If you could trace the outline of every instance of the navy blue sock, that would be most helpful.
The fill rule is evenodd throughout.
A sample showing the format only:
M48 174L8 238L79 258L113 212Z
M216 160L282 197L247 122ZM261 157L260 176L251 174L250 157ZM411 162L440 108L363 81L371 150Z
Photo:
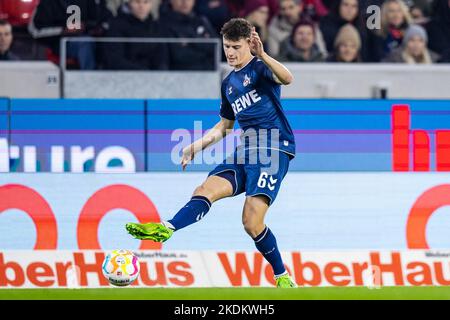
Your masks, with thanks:
M176 230L178 230L197 222L201 220L207 213L210 209L211 203L206 197L200 196L194 196L172 219L167 222Z
M266 226L260 235L253 239L255 242L256 248L261 252L264 257L271 265L273 269L275 277L286 273L286 271L282 260L281 255L278 249L276 239L270 229Z

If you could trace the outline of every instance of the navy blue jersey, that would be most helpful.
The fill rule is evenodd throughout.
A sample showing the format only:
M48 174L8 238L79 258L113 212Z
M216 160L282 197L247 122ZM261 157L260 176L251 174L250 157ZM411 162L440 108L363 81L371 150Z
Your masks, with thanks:
M293 157L295 156L295 139L291 128L282 108L280 99L281 87L274 79L272 71L260 60L255 57L245 66L239 70L234 70L222 81L221 94L222 99L220 113L221 117L230 120L237 120L244 134L257 131L258 139L243 139L243 144L246 149L268 148L275 149L279 149ZM261 143L262 139L259 139L259 132L267 133L266 143ZM279 133L273 136L273 132ZM276 136L276 140L271 138Z

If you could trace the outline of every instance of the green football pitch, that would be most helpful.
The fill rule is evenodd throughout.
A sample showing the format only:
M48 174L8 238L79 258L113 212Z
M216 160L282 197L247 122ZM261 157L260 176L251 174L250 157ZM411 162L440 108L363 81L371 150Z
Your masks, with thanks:
M371 289L363 287L341 288L305 288L287 289L265 288L144 288L117 288L95 289L0 289L0 300L11 299L25 299L56 300L60 299L69 300L75 299L90 300L113 300L117 299L148 300L251 300L255 299L262 300L289 300L293 299L298 300L331 299L343 300L352 299L384 299L388 300L407 299L415 299L450 300L450 286L445 287L385 287L378 289Z

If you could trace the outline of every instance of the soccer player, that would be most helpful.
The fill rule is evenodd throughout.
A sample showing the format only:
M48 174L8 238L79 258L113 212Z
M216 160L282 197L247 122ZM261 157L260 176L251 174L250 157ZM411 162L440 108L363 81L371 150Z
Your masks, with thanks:
M257 248L273 268L277 287L297 287L285 268L274 235L264 222L265 215L276 197L282 181L288 170L290 160L295 156L295 142L293 133L284 113L280 101L280 85L287 85L293 81L293 76L288 69L265 52L258 34L250 23L244 19L239 18L230 20L222 27L223 45L228 64L235 69L224 79L221 89L222 101L220 111L221 120L206 134L200 139L183 149L181 164L184 171L189 162L194 159L195 154L224 138L233 128L236 119L242 130L241 143L233 154L209 173L208 178L195 190L191 199L172 219L161 223L128 223L125 228L134 238L162 242L169 239L173 233L202 219L210 209L213 203L224 198L246 193L242 219L245 230L254 241Z

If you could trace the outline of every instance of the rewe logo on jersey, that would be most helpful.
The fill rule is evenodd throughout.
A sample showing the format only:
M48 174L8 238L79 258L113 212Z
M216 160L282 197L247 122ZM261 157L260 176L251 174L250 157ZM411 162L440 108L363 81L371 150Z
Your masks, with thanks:
M243 95L234 101L231 105L235 115L255 103L256 103L261 100L261 98L256 91L257 90L253 90Z

